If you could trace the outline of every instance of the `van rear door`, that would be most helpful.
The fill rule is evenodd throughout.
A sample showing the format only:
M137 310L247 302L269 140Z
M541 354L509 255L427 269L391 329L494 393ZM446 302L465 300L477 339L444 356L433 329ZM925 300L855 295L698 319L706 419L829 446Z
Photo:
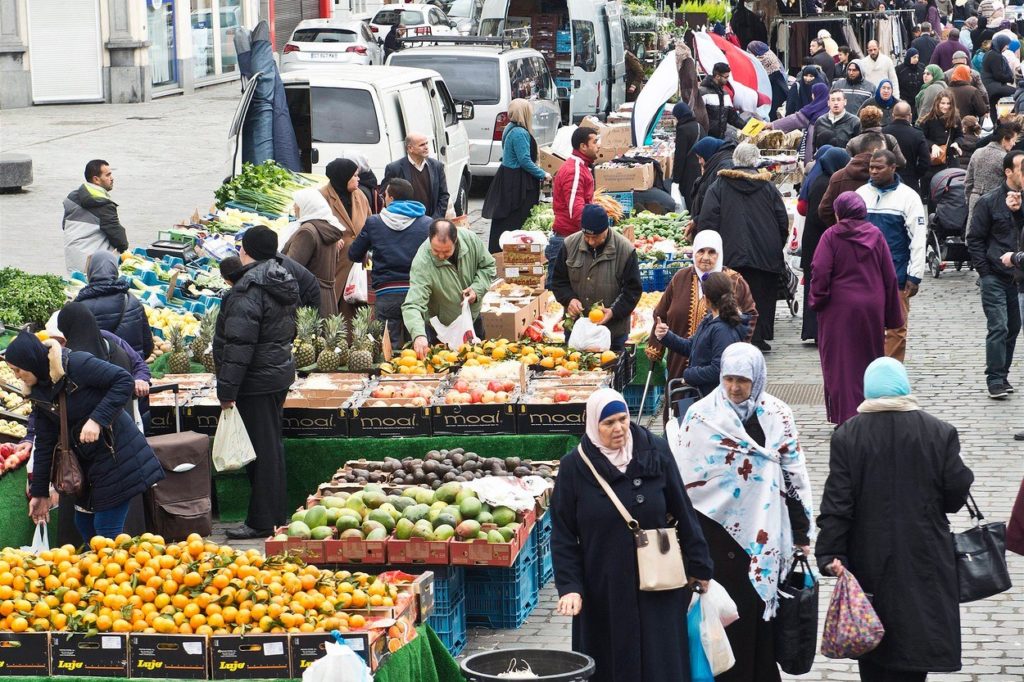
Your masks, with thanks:
M226 176L233 177L242 171L242 153L243 135L246 119L261 73L257 72L250 78L243 91L230 126L226 146L227 151Z
M485 0L481 13L480 26L478 31L480 36L499 36L504 28L506 18L510 2L510 0Z
M375 173L383 173L382 159L385 163L391 159L388 137L381 123L381 106L375 90L370 86L359 83L341 86L311 86L310 91L312 172L323 174L329 162L341 156L343 152L358 152L370 160Z
M625 37L623 33L624 28L621 4L608 1L604 6L607 46L606 53L609 79L607 111L611 112L616 111L621 104L625 102L626 89L625 80L626 76L625 61Z
M602 109L603 84L607 77L607 67L601 68L607 50L602 48L603 41L598 41L598 31L603 32L602 19L598 14L600 5L595 4L593 0L567 0L571 23L573 91L570 102L570 123L577 123L585 116L599 113Z

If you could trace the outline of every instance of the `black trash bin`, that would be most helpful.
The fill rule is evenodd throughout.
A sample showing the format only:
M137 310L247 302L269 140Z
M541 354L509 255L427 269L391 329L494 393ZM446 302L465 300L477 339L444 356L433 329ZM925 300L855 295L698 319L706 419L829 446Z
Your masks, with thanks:
M577 652L540 649L504 649L476 654L465 658L461 663L462 672L469 682L503 682L506 678L497 676L512 669L524 669L526 663L537 677L533 678L544 682L580 682L590 679L595 671L595 661L590 657Z

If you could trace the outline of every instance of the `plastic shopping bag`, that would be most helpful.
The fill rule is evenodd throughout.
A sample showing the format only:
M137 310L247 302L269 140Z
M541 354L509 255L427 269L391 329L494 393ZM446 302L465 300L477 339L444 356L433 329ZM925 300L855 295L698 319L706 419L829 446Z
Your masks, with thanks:
M705 604L711 604L716 611L723 628L728 626L732 623L739 619L738 609L734 601L723 586L715 580L710 580L708 591L702 597Z
M856 658L876 648L884 636L884 627L857 580L847 568L841 577L839 577L828 608L822 636L821 654L830 658Z
M611 341L611 334L609 328L603 325L599 325L592 322L584 316L580 316L574 323L568 342L569 348L589 352L601 352L610 349Z
M478 340L475 333L472 314L468 300L463 299L461 314L449 325L442 324L437 316L431 318L430 322L437 335L439 342L446 344L450 350L457 351L465 343L472 343Z
M32 542L29 546L25 546L21 547L22 550L34 554L49 550L50 548L48 537L47 524L44 522L36 525Z
M693 594L687 615L687 634L688 638L691 682L714 682L714 676L702 642L701 630L702 618L701 600L699 595Z
M372 682L373 678L365 662L349 646L332 642L325 642L326 655L316 661L305 670L302 675L302 682Z
M368 299L368 280L366 272L362 264L357 262L352 265L346 284L343 295L345 301L352 304L362 303L366 303Z
M719 584L714 596L709 588L708 593L699 596L699 604L701 611L701 618L699 627L700 639L706 659L713 675L718 675L735 666L735 659L723 623L723 616L732 622L738 618L735 604L724 589ZM719 609L720 604L727 611L724 615ZM693 598L698 599L696 593Z
M215 434L212 452L212 458L215 469L220 472L240 469L256 459L256 454L243 421L236 408L232 407L222 410Z

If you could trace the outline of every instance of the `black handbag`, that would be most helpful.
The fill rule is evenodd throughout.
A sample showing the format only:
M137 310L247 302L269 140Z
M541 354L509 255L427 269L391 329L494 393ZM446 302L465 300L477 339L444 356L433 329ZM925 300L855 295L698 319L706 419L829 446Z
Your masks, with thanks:
M966 507L974 523L974 527L961 533L953 534L959 590L959 602L965 603L983 599L1008 590L1011 585L1005 554L1006 524L1002 522L982 524L984 517L974 500L972 495L968 494Z
M818 605L819 585L812 572L807 557L799 550L794 557L792 569L778 589L779 604L774 621L774 635L776 660L782 671L788 674L801 675L811 670L817 646Z

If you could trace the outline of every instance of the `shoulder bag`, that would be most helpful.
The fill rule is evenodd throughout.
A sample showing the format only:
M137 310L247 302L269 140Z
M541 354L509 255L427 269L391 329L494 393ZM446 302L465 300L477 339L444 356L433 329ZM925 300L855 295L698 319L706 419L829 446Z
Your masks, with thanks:
M58 444L52 457L50 479L55 490L61 494L78 495L82 492L84 485L84 476L78 458L70 444L67 413L67 393L63 391L56 397L60 423L60 434Z
M930 163L934 166L939 165L945 165L947 162L948 147L950 142L952 133L950 132L947 136L947 143L938 146L940 150L939 154L937 156L931 157Z
M974 523L973 528L953 535L959 590L959 602L964 603L979 600L1008 590L1011 585L1005 554L1006 524L1002 522L983 524L984 516L969 492L966 507Z
M639 582L639 590L644 591L661 591L679 589L688 585L676 528L672 527L647 530L641 529L638 522L632 518L610 486L598 472L584 452L582 446L578 446L579 454L618 511L625 521L635 540Z

